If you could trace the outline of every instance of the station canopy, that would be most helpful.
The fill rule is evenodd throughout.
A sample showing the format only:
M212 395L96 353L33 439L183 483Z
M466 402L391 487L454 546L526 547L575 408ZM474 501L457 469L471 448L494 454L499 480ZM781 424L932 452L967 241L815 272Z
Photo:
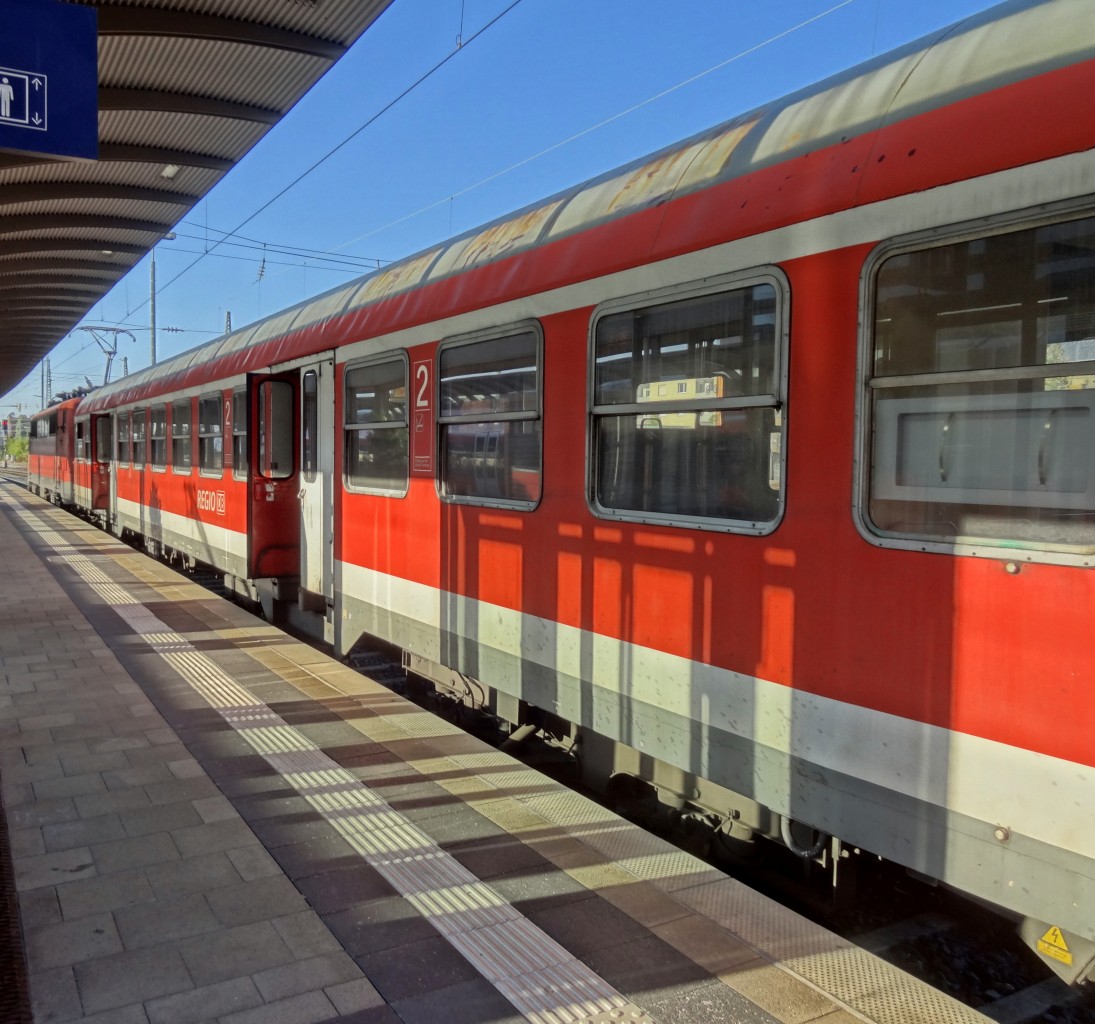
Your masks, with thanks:
M17 385L92 308L280 119L380 15L392 0L97 0L98 25L98 160L69 159L0 151L0 395Z

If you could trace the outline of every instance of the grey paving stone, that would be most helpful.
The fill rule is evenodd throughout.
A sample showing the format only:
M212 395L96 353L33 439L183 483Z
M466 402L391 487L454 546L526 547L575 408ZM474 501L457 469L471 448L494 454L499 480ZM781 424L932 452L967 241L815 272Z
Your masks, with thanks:
M322 915L336 912L373 899L390 897L396 894L390 883L372 866L357 858L357 863L349 867L310 875L296 880L296 885L313 909Z
M359 956L434 938L438 933L429 922L400 897L374 900L324 917L324 922L351 955Z
M44 886L53 886L79 879L94 877L97 871L88 847L78 847L73 849L43 854L36 856L13 859L14 876L17 890L24 891Z
M138 767L151 764L172 762L190 756L187 750L170 728L143 731L137 734L146 740L148 745L140 748L126 750L126 757L131 766Z
M169 833L158 833L152 835L128 838L101 843L91 847L91 852L100 875L104 875L146 867L180 859L180 854Z
M149 1001L145 1006L149 1021L153 1024L202 1024L232 1013L262 1005L263 1000L251 978L237 978L232 980L182 993Z
M671 992L676 989L709 982L712 978L709 972L659 938L650 935L642 939L600 950L583 958L590 968L625 995L639 1003L655 991Z
M87 1012L99 1012L188 990L194 987L182 958L175 950L161 947L145 950L127 951L108 957L76 965L74 969L84 1007Z
M307 909L308 903L288 879L281 874L221 888L206 894L206 899L219 920L225 925L232 926L270 919L300 912Z
M505 898L508 902L525 915L587 898L591 895L590 890L561 870L556 870L551 863L545 861L543 866L536 870L524 869L493 877L490 882L491 887Z
M72 967L67 966L37 973L31 973L28 978L33 1016L35 1021L57 1022L70 1020L80 1017L83 1010Z
M149 746L148 740L143 736L133 735L119 736L115 735L98 740L92 740L88 742L89 753L104 753L118 751L127 751Z
M229 800L222 795L192 801L202 820L206 823L234 820L238 820L240 816Z
M164 762L137 766L126 766L104 772L103 777L108 790L114 791L137 787L144 787L167 781L172 781L174 777Z
M477 877L484 881L520 870L531 872L553 872L557 869L536 851L512 836L501 836L457 841L444 844L444 850L466 867ZM421 824L425 831L429 831L430 821Z
M333 1005L323 992L311 992L273 1003L269 1003L262 1007L231 1014L221 1018L220 1024L325 1024L336 1014Z
M148 806L125 812L120 816L126 834L130 836L142 836L160 832L166 832L201 824L201 819L192 804L184 802L154 807Z
M277 847L269 852L290 878L299 879L320 873L345 868L352 868L362 864L361 856L340 836L330 833L304 842Z
M88 846L113 840L125 838L126 834L120 818L116 815L103 815L98 817L44 826L42 832L46 848L50 851L58 851L80 846Z
M148 1018L143 1006L139 1004L131 1004L124 1007L114 1008L103 1012L81 1017L80 1024L148 1024Z
M319 917L312 910L273 919L271 923L279 935L296 958L307 958L341 950L342 946Z
M385 1005L384 999L370 982L365 977L325 987L324 991L334 1004L340 1015L346 1015Z
M232 863L245 882L281 874L281 869L268 852L260 844L255 844L236 848L225 851L226 855Z
M112 813L122 814L151 806L151 802L144 788L135 788L118 791L111 791L76 797L74 802L80 817L89 818Z
M108 751L91 754L62 758L61 762L66 776L74 776L90 773L102 773L128 767L128 763L124 751Z
M47 852L42 830L36 827L11 830L8 835L10 854L13 858L21 858L38 856Z
M125 949L136 949L190 937L218 930L221 926L202 894L195 894L175 901L157 901L119 909L114 912L115 922Z
M39 799L57 799L63 796L84 796L90 793L102 793L106 791L106 784L103 780L103 776L95 772L81 775L67 775L60 779L45 779L34 783L34 795Z
M0 777L0 792L4 803L9 812L16 807L23 806L29 807L35 804L33 789L31 783L11 783Z
M248 825L237 817L210 822L174 831L172 835L180 851L186 856L191 856L233 849L239 847L258 844L258 840ZM195 807L196 813L200 815L200 809Z
M475 968L444 939L437 936L421 941L357 956L357 961L366 976L386 1000L391 1004L438 989L443 989L481 977Z
M197 987L206 986L236 977L253 974L293 961L294 956L270 922L258 922L181 941L178 946Z
M52 729L75 724L77 720L76 715L72 712L34 715L20 718L20 730L27 731L39 729Z
M42 826L75 820L79 815L73 800L69 798L49 800L41 800L31 803L15 805L4 795L9 827L14 828Z
M442 1021L446 1024L479 1024L488 1020L492 1024L526 1024L526 1020L492 984L480 977L454 986L437 989L404 999L392 1006L402 1024L435 1024ZM716 1024L719 1018L712 1018L711 1024ZM718 1024L730 1024L731 1018ZM672 1024L668 1019L661 1024Z
M2 765L4 781L10 784L18 782L34 782L62 778L64 774L60 761L47 757L43 757L31 762L24 762L21 758ZM17 750L8 754L18 754Z
M50 968L68 966L123 951L122 946L112 915L108 913L101 913L72 921L26 930L24 936L27 956L31 971L38 971Z
M242 880L229 859L222 853L214 853L155 865L145 869L145 874L158 898L168 900L180 898L191 893L204 892L224 886L237 884Z
M20 920L25 931L59 923L63 920L55 887L43 887L18 894Z
M586 900L576 900L562 907L552 907L526 915L529 919L578 958L616 946L649 937L652 933L604 900L592 895Z
M192 758L185 758L177 761L165 762L166 766L174 777L178 779L185 779L199 777L205 777L206 773L199 763Z
M174 779L144 787L151 802L155 805L160 805L183 801L190 801L220 795L219 791L211 779L198 777L184 780Z
M256 973L253 979L264 999L269 1002L338 984L362 979L362 972L354 960L341 952L286 964L273 969Z
M57 887L57 895L64 918L69 920L106 910L114 910L155 900L155 894L142 872L128 872L119 874L90 879Z

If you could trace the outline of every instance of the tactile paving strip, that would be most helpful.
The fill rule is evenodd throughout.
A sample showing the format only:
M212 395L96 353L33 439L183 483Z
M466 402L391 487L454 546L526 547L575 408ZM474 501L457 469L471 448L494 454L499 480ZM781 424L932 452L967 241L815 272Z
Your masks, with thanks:
M55 531L38 529L42 539L64 555L64 564L209 703L244 740L294 787L362 857L373 867L533 1024L587 1024L593 1020L650 1021L649 1016L556 941L525 918L501 896L433 842L431 838L269 708L134 598L125 588L110 582L92 560L66 550L72 546ZM436 720L411 715L409 724L414 731L437 730Z

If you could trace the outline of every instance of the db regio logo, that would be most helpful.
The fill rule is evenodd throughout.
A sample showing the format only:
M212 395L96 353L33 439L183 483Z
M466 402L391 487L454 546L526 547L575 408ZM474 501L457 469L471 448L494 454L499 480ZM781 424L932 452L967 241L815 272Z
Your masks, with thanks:
M197 490L197 508L201 511L213 512L222 516L225 514L225 491Z

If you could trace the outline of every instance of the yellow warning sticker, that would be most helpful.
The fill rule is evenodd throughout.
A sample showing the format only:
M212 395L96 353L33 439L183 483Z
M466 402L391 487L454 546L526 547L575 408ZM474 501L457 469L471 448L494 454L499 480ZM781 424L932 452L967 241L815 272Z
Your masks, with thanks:
M1052 925L1037 943L1038 951L1048 957L1069 966L1073 965L1073 956L1061 931L1058 927Z

